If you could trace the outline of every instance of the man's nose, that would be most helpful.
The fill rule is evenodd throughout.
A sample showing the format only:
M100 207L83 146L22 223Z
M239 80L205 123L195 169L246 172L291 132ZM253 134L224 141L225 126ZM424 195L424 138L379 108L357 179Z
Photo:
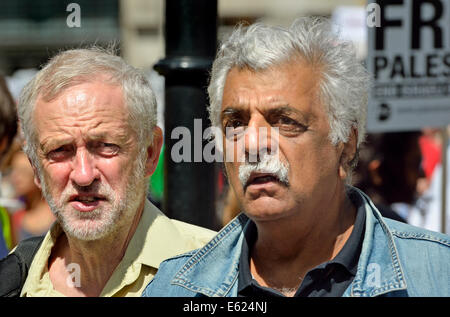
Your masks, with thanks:
M262 157L266 154L272 154L272 147L273 143L274 143L272 139L273 135L271 126L267 124L250 123L246 131L245 136L245 151L246 159L251 163L255 163L260 161Z
M99 176L97 168L96 168L94 159L90 153L84 148L78 148L73 164L73 169L71 175L71 180L80 186L88 186L92 184Z

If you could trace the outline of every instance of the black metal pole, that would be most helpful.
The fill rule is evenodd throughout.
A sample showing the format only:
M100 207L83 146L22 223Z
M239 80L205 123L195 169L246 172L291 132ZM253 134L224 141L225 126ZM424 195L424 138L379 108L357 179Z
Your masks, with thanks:
M206 107L208 103L206 88L210 69L216 52L217 42L217 0L166 0L165 9L165 58L159 61L153 68L165 77L165 168L163 210L169 217L217 230L218 224L215 209L216 179L216 165L212 163L206 163L202 158L200 162L194 162L194 151L199 151L199 141L202 142L201 149L208 142L199 138L198 129L196 135L194 129L194 119L201 119L202 131L208 127L209 123ZM173 145L181 140L171 138L172 131L178 127L185 127L189 129L191 137L191 153L190 162L174 162L171 154Z

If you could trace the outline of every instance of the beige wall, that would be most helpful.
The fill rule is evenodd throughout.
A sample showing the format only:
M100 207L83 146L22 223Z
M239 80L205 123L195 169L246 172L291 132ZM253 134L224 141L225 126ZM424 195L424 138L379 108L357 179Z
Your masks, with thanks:
M144 68L152 65L164 56L163 20L164 18L164 0L120 0L120 7L121 43L122 54L127 61L136 67Z

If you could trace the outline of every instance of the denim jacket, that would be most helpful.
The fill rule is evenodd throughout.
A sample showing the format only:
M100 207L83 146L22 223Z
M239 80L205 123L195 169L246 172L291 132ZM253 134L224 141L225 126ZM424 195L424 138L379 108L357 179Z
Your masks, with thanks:
M382 217L370 199L358 189L351 188L359 193L364 199L366 218L364 239L355 278L342 296L370 297L377 296L450 296L450 236L426 230ZM143 292L143 296L172 297L192 297L196 296L237 297L239 266L242 242L244 238L243 230L250 220L243 214L241 214L226 226L204 247L169 259L161 263L158 273Z

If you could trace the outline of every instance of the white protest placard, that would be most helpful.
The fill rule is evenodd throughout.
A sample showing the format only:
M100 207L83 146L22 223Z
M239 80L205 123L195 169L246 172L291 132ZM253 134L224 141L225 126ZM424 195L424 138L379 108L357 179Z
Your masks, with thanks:
M368 2L367 10L368 40L368 48L367 67L374 77L374 84L369 98L367 132L381 132L418 130L423 127L440 127L450 124L450 0L378 0Z

